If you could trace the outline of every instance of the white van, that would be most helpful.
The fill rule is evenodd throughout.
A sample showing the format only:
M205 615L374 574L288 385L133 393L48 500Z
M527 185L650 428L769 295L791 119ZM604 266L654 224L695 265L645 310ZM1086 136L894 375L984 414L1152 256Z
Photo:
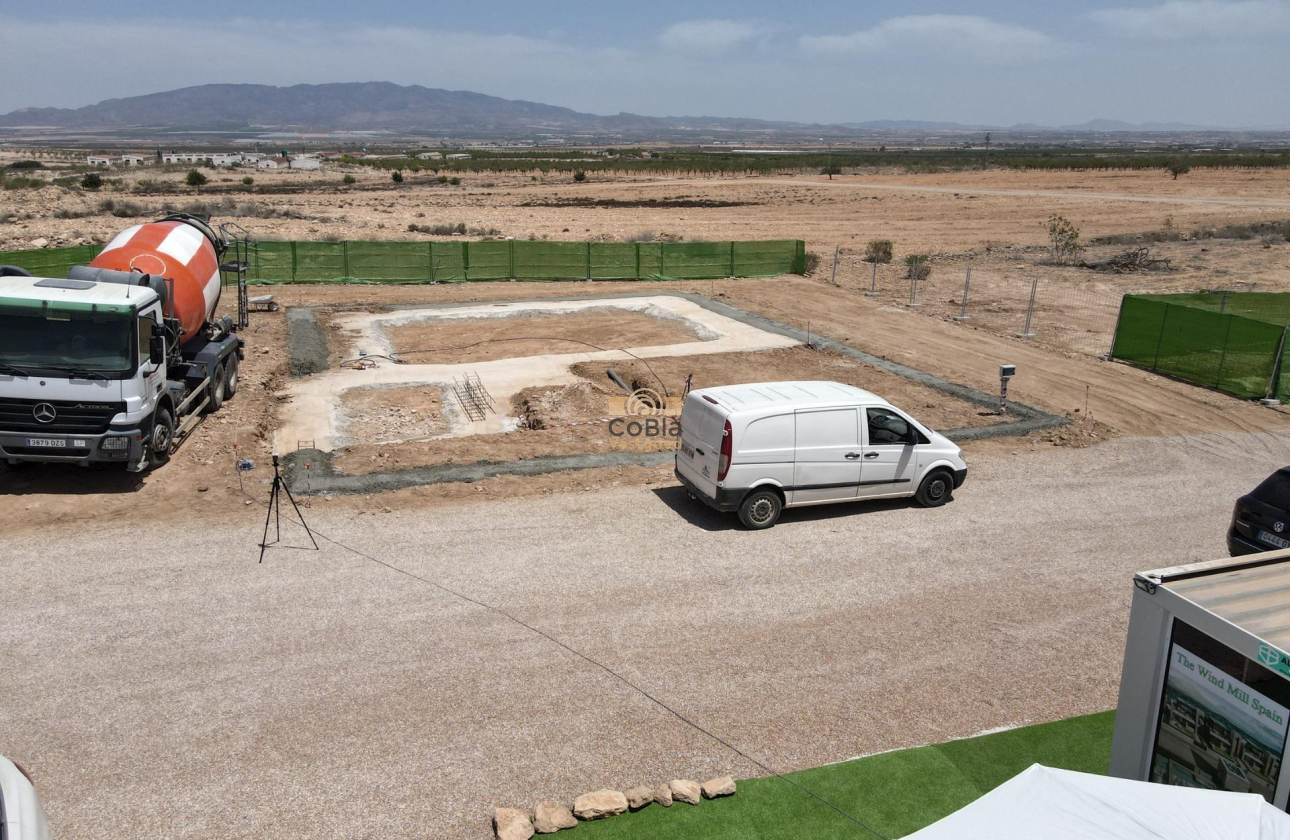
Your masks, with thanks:
M806 381L749 384L693 390L682 406L680 448L676 454L676 475L690 493L718 511L738 511L742 523L752 530L772 527L784 508L837 502L913 496L924 507L944 504L965 479L967 470L960 447L870 392L837 382Z
M0 756L0 840L50 840L50 832L45 814L31 779L23 768L7 758Z

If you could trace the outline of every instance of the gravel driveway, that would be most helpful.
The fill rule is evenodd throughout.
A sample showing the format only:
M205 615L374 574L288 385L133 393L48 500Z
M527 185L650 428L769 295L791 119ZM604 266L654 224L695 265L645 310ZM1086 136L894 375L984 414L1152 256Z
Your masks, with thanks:
M327 537L504 609L603 663L780 771L872 752L1108 708L1114 705L1133 571L1219 557L1233 499L1290 458L1290 435L1212 435L1178 439L1119 439L1093 449L977 457L955 502L936 511L891 503L790 513L770 532L748 533L691 502L677 488L626 488L395 514L342 515L316 500L309 519ZM0 545L0 663L7 682L0 710L0 750L34 772L57 837L393 838L486 837L493 805L527 806L597 788L760 771L587 662L504 617L324 541L320 553L278 549L256 564L261 507L232 522L41 534Z

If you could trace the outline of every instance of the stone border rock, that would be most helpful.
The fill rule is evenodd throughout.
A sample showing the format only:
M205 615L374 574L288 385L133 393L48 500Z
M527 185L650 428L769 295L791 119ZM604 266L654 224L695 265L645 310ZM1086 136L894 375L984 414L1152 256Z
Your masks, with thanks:
M701 784L693 780L675 779L657 788L641 785L630 788L624 793L613 789L601 789L578 796L571 807L554 800L544 800L538 803L531 816L526 810L507 807L496 807L492 823L495 840L527 840L535 834L550 834L576 827L580 821L594 821L641 810L652 804L670 808L676 801L698 806L702 800L733 796L737 790L736 782L730 775L709 779Z

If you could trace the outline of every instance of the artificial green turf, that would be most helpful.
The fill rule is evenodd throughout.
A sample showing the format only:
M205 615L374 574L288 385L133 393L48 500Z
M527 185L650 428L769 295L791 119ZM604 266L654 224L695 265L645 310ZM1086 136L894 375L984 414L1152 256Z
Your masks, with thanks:
M862 820L885 838L900 838L955 811L1037 762L1048 766L1104 774L1108 768L1114 712L1107 712L936 745L897 751L788 774L793 781ZM605 838L700 840L795 840L806 836L818 840L837 838L876 840L873 834L780 778L739 780L737 795L692 806L678 803L669 808L652 805L636 813L581 825L564 835L589 840Z

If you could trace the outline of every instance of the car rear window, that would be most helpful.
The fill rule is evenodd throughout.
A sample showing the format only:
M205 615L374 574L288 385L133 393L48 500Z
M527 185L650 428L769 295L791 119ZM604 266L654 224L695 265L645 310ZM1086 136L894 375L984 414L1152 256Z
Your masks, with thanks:
M1269 477L1256 488L1252 495L1261 501L1282 510L1290 510L1290 473L1279 471Z

